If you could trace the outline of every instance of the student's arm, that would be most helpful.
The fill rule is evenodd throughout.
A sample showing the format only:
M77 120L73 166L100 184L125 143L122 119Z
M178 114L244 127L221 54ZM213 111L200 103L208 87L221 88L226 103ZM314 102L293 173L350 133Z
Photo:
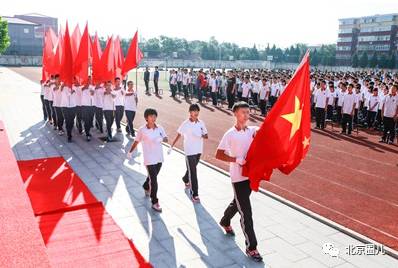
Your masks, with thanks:
M175 147L174 146L177 142L181 136L180 132L179 134L178 132L177 135L171 145L171 147Z
M218 149L217 148L216 155L216 159L226 162L234 162L232 163L236 162L236 157L232 157L226 154L225 151L226 150Z
M138 141L134 141L134 142L129 151L129 153L132 153L136 148L139 142Z

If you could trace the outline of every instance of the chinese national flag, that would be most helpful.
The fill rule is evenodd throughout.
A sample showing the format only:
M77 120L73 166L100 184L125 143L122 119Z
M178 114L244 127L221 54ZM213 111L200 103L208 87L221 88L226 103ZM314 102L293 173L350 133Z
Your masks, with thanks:
M249 177L251 188L256 191L258 191L260 180L269 180L274 168L278 169L285 174L288 174L298 166L308 152L310 139L310 84L309 61L309 54L308 51L284 91L267 116L252 142L246 157L246 163L243 167L243 175Z
M42 63L42 80L46 81L47 80L48 80L52 70L51 67L53 61L55 56L54 49L56 45L57 39L57 37L52 28L49 28L45 33L43 50Z
M62 58L60 70L60 77L61 81L63 81L65 85L71 87L73 82L73 56L72 52L70 35L69 34L68 23L66 23L65 36L64 34L63 42L64 40L63 45Z
M97 33L96 32L92 45L92 70L93 82L96 83L102 82L102 80L103 80L101 76L102 74L102 68L101 63L102 51Z
M52 74L59 74L60 72L62 56L63 46L63 32L61 28L58 35L57 43L54 47L53 51L54 55L53 59L48 67L49 69L49 73Z
M114 44L113 37L109 37L107 43L101 58L101 63L102 69L101 78L105 81L112 81L113 83L115 71L115 63L114 48Z
M120 40L118 35L114 41L114 48L115 66L115 77L117 77L122 78L122 70L124 59L123 51L122 49Z
M143 57L143 55L141 51L138 46L138 31L137 31L134 36L132 40L126 56L125 63L124 61L122 72L123 76L125 76L129 70L136 68L139 64Z
M86 23L86 26L82 36L81 39L78 51L76 58L74 62L74 73L75 75L81 83L86 83L88 80L88 69L92 54L91 49L91 39L89 35L88 29L88 25Z
M76 26L71 36L71 46L73 58L73 60L75 60L79 49L81 38L81 34L80 30L79 25L76 25Z

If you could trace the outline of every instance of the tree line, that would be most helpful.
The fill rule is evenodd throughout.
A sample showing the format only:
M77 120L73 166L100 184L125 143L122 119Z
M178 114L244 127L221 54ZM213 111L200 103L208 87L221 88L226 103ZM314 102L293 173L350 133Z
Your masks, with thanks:
M367 68L365 67L374 68L378 67L381 68L385 68L394 69L396 66L396 54L391 52L387 54L384 53L378 56L376 53L369 55L366 51L361 54L355 53L352 58L352 67L356 67Z

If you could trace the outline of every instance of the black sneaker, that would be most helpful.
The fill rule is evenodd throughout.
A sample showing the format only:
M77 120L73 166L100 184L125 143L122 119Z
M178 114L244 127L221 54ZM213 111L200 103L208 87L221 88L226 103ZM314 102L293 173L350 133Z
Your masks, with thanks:
M86 139L88 142L91 140L91 136L89 135L88 136L87 134Z
M387 142L383 139L379 140L380 143L384 143Z
M246 249L246 253L248 257L250 257L253 261L258 262L262 262L263 260L263 259L257 250L250 250Z
M220 222L220 225L224 230L226 234L227 235L231 236L235 236L235 233L232 227L233 226L223 226Z
M68 137L67 142L70 143L72 142L72 137Z

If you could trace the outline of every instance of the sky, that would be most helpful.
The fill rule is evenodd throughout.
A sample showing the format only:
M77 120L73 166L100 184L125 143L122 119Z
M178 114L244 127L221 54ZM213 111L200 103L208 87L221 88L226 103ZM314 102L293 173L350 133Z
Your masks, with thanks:
M208 40L212 35L220 42L234 42L241 46L247 46L252 47L255 43L260 49L268 44L286 47L296 43L303 43L311 45L335 43L337 39L338 23L339 18L366 16L378 14L398 13L398 0L336 0L332 1L320 0L267 0L202 0L198 1L182 0L140 0L95 1L75 0L56 1L44 0L2 0L0 15L11 16L15 14L38 13L58 18L60 24L65 25L66 19L72 28L78 23L82 31L87 20L91 34L97 31L100 36L118 35L124 38L131 38L138 28L140 37L146 39L163 35L182 38L189 40Z

